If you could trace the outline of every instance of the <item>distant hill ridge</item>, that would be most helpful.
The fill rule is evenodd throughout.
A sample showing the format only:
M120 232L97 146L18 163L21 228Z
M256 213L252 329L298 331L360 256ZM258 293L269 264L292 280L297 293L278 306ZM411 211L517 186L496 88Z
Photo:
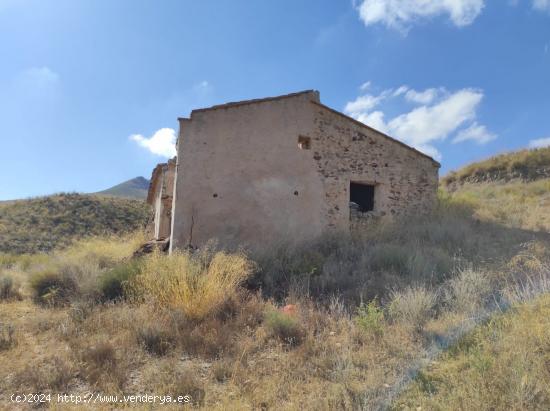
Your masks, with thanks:
M15 254L45 252L68 245L73 241L82 237L129 232L145 226L150 213L150 208L144 201L135 199L119 198L112 196L91 195L71 193L62 193L49 196L0 203L0 253L11 253Z
M445 186L452 186L457 184L515 180L532 181L541 179L550 178L550 147L536 149L524 150L498 155L490 158L486 160L470 164L456 171L451 172L441 180Z
M146 199L149 186L149 180L145 178L140 176L126 181L110 188L96 193L95 194L107 196L138 199Z

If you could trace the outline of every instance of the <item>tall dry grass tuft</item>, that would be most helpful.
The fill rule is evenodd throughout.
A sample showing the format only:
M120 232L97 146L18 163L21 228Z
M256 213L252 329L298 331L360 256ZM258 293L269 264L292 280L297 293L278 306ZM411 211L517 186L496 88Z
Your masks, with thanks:
M0 301L21 300L22 298L19 287L10 275L0 275Z
M15 327L11 324L4 324L0 323L0 351L8 350L17 345L17 340L15 336Z
M492 291L491 283L487 275L470 267L465 269L460 270L458 274L447 282L444 292L445 299L450 308L454 311L466 313L477 311L483 304L486 298Z
M391 300L389 306L389 312L391 317L395 320L411 326L420 330L423 326L432 316L434 308L437 302L437 297L436 293L423 287L416 286L414 287L408 287L404 290L391 292L390 296Z
M159 307L182 311L187 318L197 321L203 320L208 316L215 314L231 299L238 295L239 286L253 274L253 263L243 254L230 254L223 252L202 251L195 254L183 251L178 251L169 256L165 256L159 253L154 253L144 259L141 272L131 283L130 287L135 297L142 298L149 300Z

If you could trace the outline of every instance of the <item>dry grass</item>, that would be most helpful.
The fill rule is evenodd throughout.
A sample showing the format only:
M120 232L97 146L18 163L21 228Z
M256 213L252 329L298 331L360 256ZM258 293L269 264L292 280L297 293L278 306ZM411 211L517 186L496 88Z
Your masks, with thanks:
M510 183L476 184L468 184L462 185L450 194L453 200L462 202L469 205L475 212L475 217L482 221L490 221L510 227L550 232L550 179L543 179L527 183L519 182Z
M157 306L181 311L190 319L199 321L221 310L225 303L237 295L239 286L252 274L253 265L244 255L221 252L211 253L208 250L202 253L194 254L187 252L176 252L167 257L159 253L154 253L144 259L141 273L135 279L132 286L133 293L138 296L150 301Z
M450 279L445 290L445 298L447 303L452 311L469 313L478 311L486 300L488 295L492 292L491 284L487 274L470 268L460 270L456 276Z
M530 181L542 178L550 178L550 148L539 148L541 149L524 150L498 155L483 161L471 164L455 172L451 172L447 176L443 178L443 183L448 186L456 183L461 184L467 182L473 183L483 182L506 181L516 179L520 179L524 181Z
M517 307L509 313L495 318L463 339L427 369L421 372L412 386L393 406L394 410L437 409L490 410L546 410L550 408L550 369L548 365L550 358L550 295L545 295L536 301Z
M420 286L409 287L401 291L393 291L390 296L390 301L388 309L391 317L395 320L417 329L421 329L428 320L433 317L433 312L437 302L437 295L432 291Z
M105 393L189 395L194 406L209 410L240 409L283 409L294 410L373 409L398 396L407 376L420 367L423 358L436 346L442 349L465 329L462 325L495 302L525 302L550 289L550 276L545 274L550 260L550 240L544 233L528 231L479 219L475 202L446 194L434 215L373 226L370 232L330 236L301 249L284 244L264 255L228 254L210 247L196 252L181 252L169 257L158 254L149 255L133 268L128 260L137 244L130 239L91 239L67 249L43 256L6 257L0 261L1 276L11 276L23 299L0 300L0 319L13 328L12 339L4 331L5 349L0 350L0 398L13 391L84 393L94 391ZM47 271L73 279L78 289L62 306L36 304L32 302L31 276ZM503 328L496 335L503 340L510 328ZM285 313L281 308L289 303L295 308ZM511 386L490 385L494 391ZM503 362L502 377L510 364ZM29 363L40 368L35 373ZM434 386L429 378L426 387Z

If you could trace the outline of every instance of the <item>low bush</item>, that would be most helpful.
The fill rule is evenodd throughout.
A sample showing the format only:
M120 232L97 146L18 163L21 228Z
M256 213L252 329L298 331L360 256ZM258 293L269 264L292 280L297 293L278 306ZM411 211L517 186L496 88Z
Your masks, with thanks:
M212 365L212 372L214 377L218 382L222 383L228 380L232 376L233 372L233 368L229 362L225 361L219 361Z
M35 302L45 305L54 306L60 306L67 305L72 299L78 295L79 291L78 286L74 278L67 274L62 274L56 271L50 270L45 270L34 274L30 280L31 289L33 290Z
M75 376L76 370L73 364L63 357L57 356L53 356L45 358L34 364L29 364L16 374L14 379L18 387L36 391L49 390L54 390L60 392L65 392L71 381Z
M110 389L114 386L116 388L120 388L126 379L126 368L124 362L120 360L112 343L108 341L101 341L96 344L88 347L81 351L80 356L83 367L82 371L89 383L96 386Z
M0 351L8 350L15 346L17 343L15 336L15 328L9 324L5 325L0 322Z
M13 280L10 276L6 275L2 275L0 278L0 301L17 300L21 300L21 295Z
M279 310L269 309L265 315L265 325L270 335L277 338L284 343L292 346L299 345L302 341L305 335L305 331L295 316L278 311Z
M148 352L153 355L162 356L167 354L175 345L175 339L173 335L157 326L149 326L138 330L137 337L138 343Z
M393 291L390 295L391 300L389 306L389 312L391 317L395 320L411 326L417 329L421 329L426 322L430 319L437 301L437 297L435 293L423 287L409 287L401 291Z
M150 376L146 376L148 381L147 386L152 387L155 393L163 395L169 395L173 398L178 396L185 397L184 400L198 408L204 405L206 393L204 383L198 375L197 370L191 367L184 367L173 361L162 363L154 370Z
M369 255L369 265L372 270L377 271L391 271L399 273L403 273L407 271L407 266L409 258L409 252L405 246L394 244L378 244L371 249Z
M139 261L133 260L120 264L114 268L102 274L99 280L99 288L103 298L107 300L116 300L124 297L128 282L132 280L135 276L139 274L141 265Z
M207 250L195 254L177 251L168 256L158 253L154 253L146 257L143 262L143 267L140 273L132 282L130 288L133 295L138 298L148 299L159 308L164 309L180 310L190 319L194 321L200 321L211 315L215 315L224 305L227 301L239 294L239 286L252 274L253 264L247 257L241 254L230 254L223 252L212 253Z
M357 309L357 314L355 318L355 322L361 330L370 334L378 335L382 334L383 330L384 312L375 299L367 304L363 303L363 301Z
M445 287L445 298L447 303L453 310L461 312L471 312L477 310L482 305L484 298L491 292L491 285L489 279L484 273L474 270L471 267L460 271L458 275L448 281L447 287Z

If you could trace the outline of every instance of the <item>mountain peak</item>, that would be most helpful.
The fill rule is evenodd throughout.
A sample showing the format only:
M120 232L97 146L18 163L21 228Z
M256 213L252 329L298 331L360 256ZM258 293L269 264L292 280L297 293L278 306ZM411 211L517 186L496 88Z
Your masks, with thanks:
M149 186L149 180L141 176L138 176L107 189L94 194L118 197L140 199L146 199Z

